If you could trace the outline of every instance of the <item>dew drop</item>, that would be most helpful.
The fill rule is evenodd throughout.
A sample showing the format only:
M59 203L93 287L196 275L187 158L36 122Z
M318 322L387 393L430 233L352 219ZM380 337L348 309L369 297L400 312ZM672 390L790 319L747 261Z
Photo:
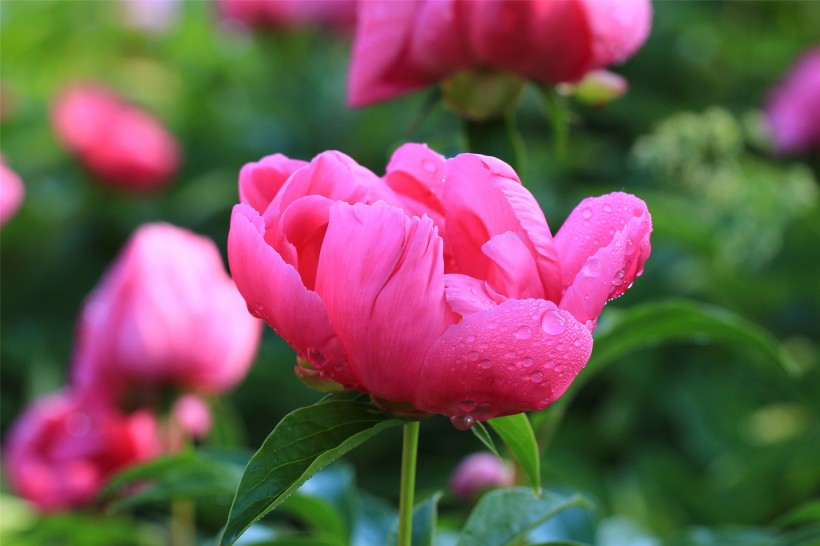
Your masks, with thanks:
M526 368L532 366L533 362L532 358L528 357L525 357L518 363L522 366Z
M471 335L466 338L466 340L468 343L472 343L476 340L475 336Z
M431 173L435 173L436 171L436 165L433 161L429 160L424 160L422 163L423 168L428 172Z
M591 218L593 214L592 210L589 208L585 208L582 212L582 217L587 220Z
M469 415L464 415L462 416L451 416L450 420L454 427L460 430L464 431L469 430L473 426L475 421L473 417Z
M488 369L490 368L492 364L490 360L486 359L484 359L479 363L479 367L481 367L483 369Z
M533 372L530 376L530 380L534 383L541 383L543 380L543 374L539 371L535 371L537 372Z
M478 295L478 290L474 288L473 287L470 291L473 296Z
M470 361L477 361L479 357L479 353L476 351L470 351L467 356Z
M558 345L557 343L556 350L559 351L564 351L565 347L564 344L560 343Z
M624 275L625 277L624 271L621 270L616 273L612 281L612 285L615 286L620 286L624 284Z
M475 401L470 399L466 399L459 402L459 405L463 411L468 412L468 413L475 409L476 405L477 405Z
M603 207L604 212L609 213L611 213L613 209L612 208L609 204L605 204Z
M309 348L307 352L307 356L311 363L316 367L321 367L326 362L326 358L318 349L314 348Z
M565 319L557 310L553 309L545 312L542 316L541 325L544 332L550 335L561 335L566 329Z
M517 339L524 340L530 339L532 335L531 329L527 326L521 326L515 331L514 335Z
M574 342L574 346L579 347L583 344L582 343L581 340L577 340Z
M587 277L596 277L600 275L602 268L602 266L599 260L592 258L587 261L582 270L583 274Z
M487 324L487 328L491 330L493 330L497 329L498 325L496 322L491 322Z

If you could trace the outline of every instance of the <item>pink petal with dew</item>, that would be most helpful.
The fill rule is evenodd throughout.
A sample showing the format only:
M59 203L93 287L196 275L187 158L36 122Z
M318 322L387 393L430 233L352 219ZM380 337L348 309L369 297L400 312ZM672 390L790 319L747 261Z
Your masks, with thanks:
M282 154L275 154L264 157L260 161L249 163L243 166L239 175L239 192L240 202L248 204L256 210L260 215L264 213L270 203L293 172L309 164L305 161L292 159Z
M350 365L369 392L378 397L393 402L407 402L413 399L426 352L446 326L455 320L444 300L442 242L429 218L409 218L399 209L379 202L372 205L336 203L331 210L330 221L319 261L316 289L327 306L328 315L350 357Z
M510 300L490 309L465 316L461 322L448 328L429 351L414 405L421 410L449 415L457 426L469 426L471 420L486 420L496 416L542 409L560 397L587 362L592 350L591 333L568 312L557 309L554 303L545 300L529 299L525 300Z
M228 256L232 275L239 291L244 298L251 314L265 321L303 358L341 384L353 385L362 390L347 364L347 357L332 325L329 320L324 303L317 293L306 288L297 270L285 262L279 254L265 242L263 221L256 211L248 205L241 204L234 206L228 240Z
M507 300L507 298L498 294L489 287L486 281L460 274L446 274L444 278L446 299L452 311L462 316L469 315L492 307L497 304Z
M611 0L583 0L579 3L586 15L592 38L592 58L587 70L601 68L624 61L636 52L646 40L650 32L652 19L652 8L650 0L631 0L627 1Z
M421 216L425 214L431 218L439 230L439 234L444 238L444 210L441 200L446 160L443 156L431 150L424 144L409 143L401 146L393 154L387 166L384 181L399 197L402 207L409 216Z

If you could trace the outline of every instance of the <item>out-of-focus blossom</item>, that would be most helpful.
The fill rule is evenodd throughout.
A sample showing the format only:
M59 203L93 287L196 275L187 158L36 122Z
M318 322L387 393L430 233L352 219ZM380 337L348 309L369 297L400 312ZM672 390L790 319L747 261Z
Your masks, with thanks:
M212 425L212 419L211 412L207 404L201 397L190 394L184 394L175 401L172 410L172 417L184 432L188 435L195 438L201 438L206 436L210 432Z
M219 393L231 388L244 378L257 352L262 325L248 313L243 300L225 270L216 245L209 239L167 224L147 224L137 229L82 309L74 358L74 380L81 387L118 396L156 393L164 386L208 393Z
M235 21L250 27L289 27L304 28L318 26L327 26L343 30L349 29L354 26L356 17L356 0L219 0L218 7L221 16L228 21Z
M450 478L449 487L451 493L455 498L465 501L475 500L482 493L490 489L514 486L514 470L511 465L488 452L478 452L465 457L456 468Z
M573 84L560 84L559 89L562 93L570 96L583 103L598 107L604 106L624 95L628 89L628 83L626 79L615 73L605 70L594 70L587 74L579 81Z
M37 400L24 411L15 423L6 438L4 468L12 487L23 497L31 501L45 512L81 506L90 502L108 478L117 471L158 454L159 448L155 417L145 409L127 416L99 400L69 391L62 391Z
M548 84L577 81L590 71L624 61L640 47L648 35L651 23L651 6L649 0L553 0L486 1L432 0L407 1L371 0L360 4L349 78L348 101L352 106L361 106L391 98L440 81L466 70L489 69L514 73L522 78Z
M456 426L466 428L476 420L540 409L559 398L588 360L592 349L591 333L606 301L621 295L641 272L650 250L651 219L643 200L620 192L582 201L554 238L537 203L510 166L493 157L465 154L448 160L420 144L406 144L395 152L382 179L339 152L324 152L288 176L287 158L278 155L244 167L240 174L240 195L272 195L269 202L243 198L233 209L228 245L230 268L250 311L268 324L325 378L369 394L387 409L395 410L448 414ZM272 191L258 191L263 177Z
M52 124L58 138L66 148L73 152L96 177L110 186L133 191L155 190L164 186L179 167L180 155L176 141L156 119L144 111L126 102L109 89L94 83L73 85L61 92L54 102L52 110Z
M781 82L772 89L765 110L766 115L776 151L781 154L798 153L820 148L820 47L813 47L800 56Z
M0 156L0 227L7 222L15 215L21 204L25 193L23 184L19 176L6 165Z
M182 5L182 0L121 0L122 7L126 23L132 27L152 32L162 32L173 26L178 18L180 9Z

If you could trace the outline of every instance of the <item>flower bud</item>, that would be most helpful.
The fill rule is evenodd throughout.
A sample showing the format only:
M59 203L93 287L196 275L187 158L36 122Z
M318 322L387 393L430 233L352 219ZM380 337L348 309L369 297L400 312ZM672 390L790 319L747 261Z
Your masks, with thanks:
M489 489L511 487L514 483L514 472L511 465L488 452L478 452L465 457L456 468L451 477L449 487L451 494L456 498L463 501L476 500L481 494Z
M442 82L443 100L446 105L464 117L479 121L500 117L515 106L520 99L526 80L512 73L488 69L477 69L460 71Z
M628 83L626 79L615 73L605 70L595 70L588 73L578 82L571 84L560 84L557 89L562 93L570 96L582 103L597 107L603 107L625 94L628 89Z

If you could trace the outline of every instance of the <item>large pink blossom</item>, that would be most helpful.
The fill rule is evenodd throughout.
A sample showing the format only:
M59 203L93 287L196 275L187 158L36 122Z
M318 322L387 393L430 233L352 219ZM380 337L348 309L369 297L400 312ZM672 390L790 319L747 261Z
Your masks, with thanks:
M261 332L261 324L247 312L244 302L226 271L216 246L211 240L168 224L146 224L136 231L84 305L79 321L73 373L76 384L88 390L109 392L114 396L152 394L159 397L162 386L208 393L219 393L231 388L244 378L256 354Z
M352 28L355 22L356 12L356 0L219 0L218 5L221 16L227 20L237 21L252 27L294 27L298 28L325 25L342 30Z
M52 125L58 138L66 148L75 154L92 174L110 186L133 191L155 190L164 186L178 169L180 158L179 148L173 136L153 117L144 111L126 102L111 90L93 82L68 87L59 94L52 107Z
M820 148L820 47L814 47L801 55L781 82L772 90L765 108L766 115L774 142L775 149L782 154L797 153Z
M488 68L510 72L538 82L552 84L577 81L590 71L623 61L640 47L648 35L651 23L651 6L649 0L618 1L614 0L421 0L409 1L371 0L360 4L349 78L348 101L356 107L391 98L439 81L463 69Z
M239 177L241 203L234 207L228 241L229 262L234 279L251 312L266 322L325 377L371 395L384 406L447 414L458 424L543 408L560 397L592 353L592 331L605 302L623 293L641 271L650 249L651 218L642 200L621 192L583 200L553 238L541 209L510 166L492 157L464 154L448 160L421 144L406 144L396 151L381 179L340 152L324 152L303 167L279 154L245 166Z
M23 497L31 501L44 511L52 511L80 506L89 503L112 474L126 467L156 455L160 450L155 417L144 410L126 416L98 399L67 390L38 399L24 411L14 424L5 441L4 469L13 488Z
M23 184L19 176L6 165L0 156L0 227L7 222L15 215L21 204L25 193Z

